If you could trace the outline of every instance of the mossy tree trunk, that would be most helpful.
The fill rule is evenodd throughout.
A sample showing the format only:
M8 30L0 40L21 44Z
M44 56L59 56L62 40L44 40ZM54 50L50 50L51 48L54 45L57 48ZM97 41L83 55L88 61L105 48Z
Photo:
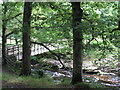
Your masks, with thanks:
M25 2L24 4L24 8L23 23L23 52L22 67L22 71L21 75L26 75L24 76L30 75L31 71L30 56L31 52L30 47L30 25L31 19L30 21L32 9L32 2Z
M82 82L82 38L83 40L82 31L82 26L81 22L82 16L82 9L80 7L80 2L72 2L72 7L73 21L73 71L72 84L75 84L79 82Z

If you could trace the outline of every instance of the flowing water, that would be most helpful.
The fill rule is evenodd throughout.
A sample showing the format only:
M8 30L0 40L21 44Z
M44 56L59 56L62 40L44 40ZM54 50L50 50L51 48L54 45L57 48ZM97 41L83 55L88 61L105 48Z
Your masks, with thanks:
M97 82L109 87L119 87L120 89L120 77L119 77L115 75L97 75L93 74L95 75L83 74L83 80L86 82L96 82L97 84ZM57 72L47 70L46 69L44 74L48 76L49 76L49 77L54 79L54 82L59 83L63 82L65 78L72 78L72 73L71 72L66 70L61 69Z
M120 88L120 77L119 77L115 74L114 73L102 72L102 74L100 73L93 74L89 73L91 74L87 73L83 73L83 81L86 82L93 83L91 82L98 83L99 83L106 86L111 87L116 87ZM44 75L46 75L54 80L54 82L59 83L64 82L64 79L69 78L71 79L72 77L72 71L68 70L60 69L55 71L49 70L44 70ZM83 66L84 68L82 69L86 69L93 70L93 71L97 69L98 71L102 71L100 70L98 70L97 67L89 67L93 65L90 63L89 63L86 68L86 63L84 63ZM47 61L45 62L50 61L48 62L53 64L56 63L52 60L46 60ZM70 63L66 63L70 65L67 65L71 67L72 64ZM55 64L58 65L60 64Z
M59 70L59 72L49 71L50 70L45 70L45 73L44 74L48 76L49 76L49 77L54 79L54 82L59 83L63 81L64 81L65 78L71 78L72 77L72 73L68 71L64 70L60 69L62 70ZM60 73L61 72L63 73Z

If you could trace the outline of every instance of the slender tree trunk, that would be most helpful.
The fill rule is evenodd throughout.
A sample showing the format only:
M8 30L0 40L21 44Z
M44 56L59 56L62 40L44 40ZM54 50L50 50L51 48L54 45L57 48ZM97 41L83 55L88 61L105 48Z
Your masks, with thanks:
M17 46L18 42L18 41L15 37L15 42Z
M23 23L23 54L22 67L22 71L21 75L26 75L24 76L30 75L31 71L30 56L31 51L30 48L30 23L31 19L30 21L32 9L32 2L25 2L24 4L24 8Z
M4 5L3 10L4 10L3 13L2 26L2 61L3 59L2 63L5 64L6 64L5 56L6 54L6 23L7 25L6 18L7 7L4 3L3 7Z
M120 30L120 2L119 0L118 7L118 27ZM118 63L120 63L120 45L118 48ZM120 76L120 68L118 71L118 75Z
M75 84L79 82L82 82L82 38L83 40L82 31L81 23L82 15L82 9L80 9L80 2L72 2L72 7L73 21L73 71L72 84Z

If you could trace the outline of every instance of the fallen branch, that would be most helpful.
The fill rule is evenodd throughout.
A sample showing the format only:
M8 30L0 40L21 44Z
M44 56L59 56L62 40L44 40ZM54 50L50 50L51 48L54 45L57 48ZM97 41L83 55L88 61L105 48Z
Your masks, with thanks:
M57 57L58 61L62 64L62 68L65 68L65 66L60 59L59 55L58 55L50 50L49 48L42 43L36 42L32 42L30 43L37 44L38 44L44 47L48 50L49 50L49 52Z

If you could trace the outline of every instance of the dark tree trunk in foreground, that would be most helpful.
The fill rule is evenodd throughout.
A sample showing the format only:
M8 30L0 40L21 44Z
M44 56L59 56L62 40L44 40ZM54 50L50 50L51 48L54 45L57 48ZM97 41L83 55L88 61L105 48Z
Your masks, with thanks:
M118 23L118 27L120 31L120 2L119 0L118 7L118 20L119 18ZM120 45L118 48L118 63L120 63ZM119 68L118 72L119 78L120 76L120 70Z
M3 19L2 32L2 56L3 64L6 64L5 55L6 57L6 35L5 37L6 33L6 26L4 21Z
M2 63L5 64L6 64L5 55L6 57L6 23L7 25L6 18L7 7L4 3L3 7L4 5L3 9L4 11L3 12L2 25L2 61L3 59Z
M31 71L30 56L31 51L30 48L30 23L31 19L30 21L32 9L32 2L25 2L24 4L24 8L23 23L23 52L22 67L22 71L21 75L26 75L24 76L30 75Z
M120 31L120 0L118 4L118 27ZM120 62L120 46L118 47L118 60ZM120 71L120 70L119 70ZM120 72L119 73L120 73Z
M83 40L82 33L81 21L82 17L82 9L80 9L80 2L70 2L72 3L72 7L73 21L73 71L72 84L75 84L79 82L82 82L82 38Z

